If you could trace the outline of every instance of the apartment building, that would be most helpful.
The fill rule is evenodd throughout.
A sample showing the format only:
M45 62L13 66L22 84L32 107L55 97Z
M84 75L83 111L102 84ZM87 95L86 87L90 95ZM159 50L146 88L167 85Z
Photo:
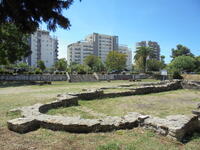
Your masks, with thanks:
M107 56L110 51L117 51L121 52L126 53L128 57L127 62L127 68L132 68L129 66L132 66L132 53L128 47L126 46L121 46L119 50L118 36L114 36L102 34L94 33L87 36L86 36L84 41L81 41L68 45L67 55L67 59L69 64L73 62L81 64L83 64L85 57L92 55L99 56L97 57L101 58L102 62L105 62Z
M31 66L37 67L37 62L40 60L44 61L46 67L48 68L53 66L57 60L58 52L58 42L57 38L50 36L49 32L44 30L38 30L33 34L31 35L30 40L30 46L32 53L27 59L27 63Z
M106 58L109 52L114 50L118 50L118 36L113 36L102 34L94 33L87 36L86 36L84 41L81 41L68 45L68 50L67 54L68 63L74 62L78 63L83 64L84 58L90 55L94 55L99 57L104 63L106 60Z
M88 35L85 39L85 40L90 42L93 43L94 55L95 55L101 58L101 59L104 63L106 60L106 58L109 52L115 50L117 51L118 49L118 36L113 36L102 34L95 33Z
M120 45L118 50L119 52L127 55L126 68L129 70L133 69L132 68L132 53L131 49L127 48L129 47L125 45Z
M92 55L94 54L93 45L91 42L85 41L78 41L78 42L70 44L69 46L68 44L67 58L68 64L72 63L73 62L80 64L83 64L84 62L85 57L90 56L88 55Z
M136 47L151 47L153 51L152 55L153 54L154 55L148 58L150 59L155 59L160 60L160 47L158 43L153 41L140 41L142 42L138 42L136 43Z

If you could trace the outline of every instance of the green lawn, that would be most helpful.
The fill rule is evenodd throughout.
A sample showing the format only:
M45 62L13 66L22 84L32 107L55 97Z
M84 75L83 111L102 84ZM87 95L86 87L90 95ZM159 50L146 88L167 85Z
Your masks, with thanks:
M144 95L132 96L112 98L88 101L79 101L80 106L76 106L68 108L63 108L50 110L48 114L60 114L72 116L77 116L75 115L92 118L90 113L88 113L84 112L85 108L87 108L94 111L98 113L103 113L106 115L117 116L121 116L125 115L129 112L138 112L146 115L150 115L162 117L165 117L169 115L182 114L191 114L191 111L195 109L196 108L198 103L200 103L200 91L192 90L176 90L178 91L173 91Z
M37 85L16 85L12 84L8 86L6 85L0 85L0 147L1 150L25 150L29 149L50 150L95 150L132 150L136 149L141 150L156 150L181 149L196 150L200 149L200 135L196 134L192 138L188 143L184 144L172 141L165 137L159 136L150 131L141 129L123 130L107 133L74 134L65 132L55 132L50 130L42 129L25 134L20 134L12 132L7 129L6 121L20 115L7 112L11 109L22 106L28 106L37 103L45 103L54 100L57 94L61 93L81 91L84 88L98 88L108 86L112 86L131 83L127 81L115 81L113 82L76 83L58 82L54 82L53 85L45 85L41 86ZM128 112L133 111L160 116L165 116L171 114L181 113L185 114L190 113L190 111L200 99L199 98L200 92L191 90L181 90L177 91L174 91L157 94L153 94L142 96L134 96L114 98L90 101L80 101L80 106L76 107L56 109L48 112L52 114L57 114L77 116L77 115L84 118L98 118L104 115L123 115Z

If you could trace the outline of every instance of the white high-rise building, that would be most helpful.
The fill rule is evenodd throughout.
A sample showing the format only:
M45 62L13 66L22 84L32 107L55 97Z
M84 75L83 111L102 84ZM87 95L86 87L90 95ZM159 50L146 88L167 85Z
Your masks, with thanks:
M85 40L93 43L94 52L94 56L95 55L101 58L102 61L105 62L107 56L110 51L117 51L118 49L118 36L113 36L102 34L95 33L88 35L85 39Z
M130 70L132 66L132 53L128 47L126 46L120 46L119 48L118 40L118 36L113 36L102 34L94 33L87 36L86 36L84 41L81 41L68 45L67 55L67 59L69 64L73 62L80 64L83 64L85 57L90 56L88 55L93 55L98 56L105 64L106 58L107 56L110 51L118 51L127 55L127 69Z
M90 55L94 55L99 57L100 59L101 57L102 62L106 62L106 58L109 52L114 50L118 50L118 38L117 36L113 36L102 34L94 33L87 36L86 36L84 41L81 41L68 45L67 59L69 64L73 62L80 63L78 64L83 64L84 60L84 58Z
M30 56L28 58L28 64L31 66L37 67L37 62L40 60L44 61L46 67L48 68L53 66L57 60L58 52L58 42L57 38L50 36L49 32L44 30L38 30L33 34L31 35L30 40L30 47L32 52Z
M79 41L79 42L68 45L67 58L68 64L72 63L73 62L79 64L83 64L84 62L85 57L90 56L88 55L92 55L94 54L93 45L91 42L83 41Z
M128 56L126 57L127 59L126 64L126 68L129 70L133 69L132 68L132 52L130 48L127 47L129 46L124 45L120 45L118 50L119 52L124 54Z

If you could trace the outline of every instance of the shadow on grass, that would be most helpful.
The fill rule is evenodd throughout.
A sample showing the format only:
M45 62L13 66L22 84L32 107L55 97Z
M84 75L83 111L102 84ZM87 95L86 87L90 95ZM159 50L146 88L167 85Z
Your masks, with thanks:
M42 85L46 83L44 82L36 81L38 82L34 81L29 82L31 81L1 81L0 84L0 88L13 87L27 86L34 85Z

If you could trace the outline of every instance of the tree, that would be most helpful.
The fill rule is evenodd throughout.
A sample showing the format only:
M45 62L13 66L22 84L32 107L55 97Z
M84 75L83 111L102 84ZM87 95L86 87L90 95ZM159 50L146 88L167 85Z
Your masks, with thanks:
M14 23L18 27L19 27L21 31L30 33L34 32L38 28L40 23L44 22L46 23L49 30L55 31L57 27L57 25L65 29L69 29L70 25L70 21L66 17L62 15L62 10L64 9L68 9L72 3L75 1L73 0L25 0L1 0L0 3L0 23L3 24L10 22Z
M94 72L100 72L105 70L104 64L102 62L100 58L94 55L89 55L91 56L87 56L84 60L84 64L89 66L92 70Z
M76 69L78 64L74 62L70 63L67 69L67 72L72 73L76 71L78 69Z
M14 24L9 23L5 24L4 24L0 25L0 65L5 65L9 63L13 63L18 60L22 60L22 58L26 57L32 53L28 44L28 36L30 35L22 33Z
M67 69L67 60L64 58L60 59L55 63L55 68L60 71L66 71Z
M196 65L195 70L196 72L200 72L200 56L196 56L198 57L195 57L196 62L195 63L195 67Z
M75 73L82 74L91 73L91 68L87 65L83 64L79 64L72 62L68 68L68 72L72 73L77 72Z
M47 68L46 67L43 61L41 60L40 59L37 63L37 67L43 71Z
M16 72L22 72L20 73L25 72L31 70L31 67L26 63L20 63L16 64L16 68L15 66Z
M87 56L84 60L84 64L88 65L89 67L93 69L98 61L100 61L100 60L97 56L93 55L91 55Z
M106 59L106 66L109 71L123 71L125 69L126 65L126 55L118 52L116 51L110 51L107 56Z
M158 71L163 68L163 63L161 61L154 59L150 59L148 60L147 61L147 67L148 71Z
M19 63L15 66L17 66L17 68L26 69L27 70L31 67L26 63Z
M189 72L194 71L195 67L195 59L193 57L189 56L179 56L177 57L169 64L169 68L172 72L177 71L181 72L184 71Z
M78 74L86 74L91 72L91 68L89 66L82 64L78 64L76 70Z
M136 52L134 53L136 53L134 57L136 63L139 68L143 70L144 74L145 73L147 69L146 65L147 67L147 59L152 53L152 48L150 47L137 47Z
M185 46L184 46L180 44L178 46L177 44L177 49L174 49L173 47L172 52L172 56L171 56L173 59L179 56L184 56L182 55L187 56L193 56L191 57L195 56L190 52L190 49Z

